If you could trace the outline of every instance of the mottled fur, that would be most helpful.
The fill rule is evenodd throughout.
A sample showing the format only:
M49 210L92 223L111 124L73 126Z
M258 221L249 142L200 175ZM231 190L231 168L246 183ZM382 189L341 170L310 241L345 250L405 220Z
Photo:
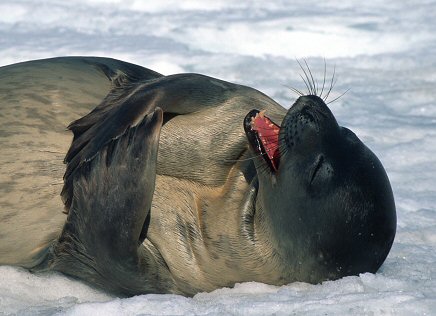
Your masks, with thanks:
M241 282L256 279L267 282L275 271L262 271L262 262L256 262L255 258L262 258L263 252L241 235L246 233L240 208L253 173L251 161L235 163L240 158L249 158L248 147L243 130L241 118L254 107L271 108L269 114L279 121L286 111L261 93L246 87L229 84L215 79L195 74L174 76L174 85L182 84L181 88L169 86L167 95L160 90L152 91L153 101L167 112L163 120L168 120L161 130L156 184L151 219L144 248L153 253L156 261L164 262L171 267L174 292L193 294L200 290L208 290L233 284L233 278L242 276ZM59 196L63 184L62 177L65 170L63 160L72 138L66 127L72 122L82 117L99 104L127 95L121 88L125 85L127 91L138 90L138 84L146 88L150 83L137 81L142 69L146 77L139 80L147 81L147 71L139 66L134 77L124 72L125 66L109 59L63 58L32 62L2 68L0 72L2 93L1 116L2 176L0 186L2 190L0 232L0 263L32 267L41 259L38 255L60 235L66 217L62 212L63 205ZM76 134L82 125L92 114L71 125ZM210 265L221 265L220 269L208 270ZM110 134L104 144L118 136ZM181 76L188 76L188 81L176 80ZM68 190L68 173L64 192ZM181 94L170 94L178 88ZM192 98L200 106L191 103ZM211 209L222 210L211 213ZM74 269L80 270L76 262ZM131 85L134 78L136 86Z
M0 166L0 263L28 267L34 271L57 270L120 295L132 295L142 293L178 293L189 295L245 281L256 281L280 285L295 281L318 282L367 271L375 272L387 256L395 234L395 207L389 182L378 159L347 129L340 127L322 100L316 96L304 96L288 111L257 90L197 74L162 75L141 67L111 59L73 57L30 62L0 68ZM284 122L280 132L281 160L277 174L272 174L262 157L253 157L243 127L245 115L253 109L266 109L269 117L277 123Z

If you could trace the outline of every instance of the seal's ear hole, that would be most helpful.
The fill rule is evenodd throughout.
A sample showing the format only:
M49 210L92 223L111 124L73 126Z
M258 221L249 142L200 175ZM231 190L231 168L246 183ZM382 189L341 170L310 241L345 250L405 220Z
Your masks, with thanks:
M163 121L162 125L164 125L173 118L177 116L178 114L166 112L164 112L163 117Z

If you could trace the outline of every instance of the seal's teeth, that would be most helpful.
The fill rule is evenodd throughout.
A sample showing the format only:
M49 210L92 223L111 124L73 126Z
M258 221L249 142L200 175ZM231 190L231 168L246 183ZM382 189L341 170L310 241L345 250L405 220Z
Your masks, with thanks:
M263 110L259 112L258 114L261 118L265 118L264 117L266 110Z
M251 121L253 122L250 122L250 127L252 131L257 131L257 127L256 126L255 121Z

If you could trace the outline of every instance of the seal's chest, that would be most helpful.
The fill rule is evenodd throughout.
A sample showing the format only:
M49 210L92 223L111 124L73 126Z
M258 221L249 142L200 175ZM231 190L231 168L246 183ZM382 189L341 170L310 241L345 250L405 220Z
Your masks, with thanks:
M240 207L247 185L243 176L232 176L232 182L219 187L210 187L192 181L158 175L152 204L150 225L147 234L147 242L151 242L159 252L162 258L170 268L175 279L181 278L178 282L182 283L187 282L193 287L204 288L204 284L212 284L210 289L231 284L230 280L222 276L238 277L244 269L243 264L234 259L253 253L249 251L245 251L239 235L241 230L241 212Z

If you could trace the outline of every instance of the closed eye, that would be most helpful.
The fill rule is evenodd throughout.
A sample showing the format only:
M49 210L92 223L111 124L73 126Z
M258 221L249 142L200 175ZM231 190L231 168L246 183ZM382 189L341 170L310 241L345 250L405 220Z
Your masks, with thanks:
M312 184L318 172L322 166L324 162L324 157L321 153L320 155L318 155L314 163L311 168L309 176L310 182L309 180L309 184Z

